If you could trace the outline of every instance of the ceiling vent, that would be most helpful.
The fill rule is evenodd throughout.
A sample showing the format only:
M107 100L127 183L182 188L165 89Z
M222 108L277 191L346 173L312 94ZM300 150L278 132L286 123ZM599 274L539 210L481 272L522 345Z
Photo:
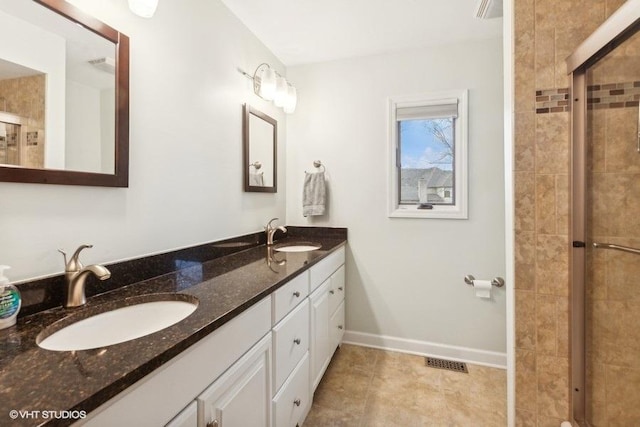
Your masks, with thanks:
M102 57L104 58L100 58L88 61L92 65L96 68L102 71L106 72L110 74L115 74L115 59L107 57Z
M498 18L503 16L503 0L478 0L475 14L477 18L484 19Z

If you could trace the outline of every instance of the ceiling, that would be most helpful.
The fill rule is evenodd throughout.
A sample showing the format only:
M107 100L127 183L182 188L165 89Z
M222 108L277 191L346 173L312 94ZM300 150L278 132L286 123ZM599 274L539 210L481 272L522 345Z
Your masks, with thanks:
M286 66L392 52L401 50L490 38L500 37L502 33L502 19L476 19L477 0L249 0L221 0Z

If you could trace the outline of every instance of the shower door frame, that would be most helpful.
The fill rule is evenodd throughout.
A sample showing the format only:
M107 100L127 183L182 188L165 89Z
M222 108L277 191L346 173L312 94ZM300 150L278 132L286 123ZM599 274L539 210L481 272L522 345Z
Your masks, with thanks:
M589 68L631 36L640 30L640 0L628 0L576 49L566 60L568 71L571 77L571 185L571 219L570 236L571 248L569 261L571 278L570 351L571 369L570 393L573 422L582 427L589 426L586 416L586 394L585 385L586 381L585 314L585 289L586 245L591 243L586 241L586 167L587 163L586 136L587 114L587 94L586 73Z
M570 316L570 350L571 370L570 393L573 420L582 426L585 418L586 401L585 388L586 363L585 356L585 258L586 214L585 210L586 172L586 87L585 70L581 72L574 72L572 76L572 83L570 91L572 100L571 128L571 214L570 241L572 245L569 258L571 269Z

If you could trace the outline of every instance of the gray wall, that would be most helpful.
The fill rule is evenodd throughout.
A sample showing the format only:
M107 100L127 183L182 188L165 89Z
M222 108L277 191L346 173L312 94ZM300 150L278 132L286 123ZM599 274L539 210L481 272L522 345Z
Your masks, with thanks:
M288 79L297 86L300 99L297 111L287 121L288 150L287 155L287 219L290 224L347 226L349 230L349 251L347 275L347 336L354 339L396 346L411 350L435 349L451 355L449 346L470 348L482 360L483 351L504 353L506 349L506 307L504 289L494 290L492 301L475 298L473 290L462 281L466 273L485 280L504 275L504 223L502 39L490 40L288 68ZM469 88L469 220L387 218L388 129L387 97L406 95ZM301 198L304 170L310 170L314 159L321 159L326 166L330 184L329 213L326 217L305 219L302 215Z

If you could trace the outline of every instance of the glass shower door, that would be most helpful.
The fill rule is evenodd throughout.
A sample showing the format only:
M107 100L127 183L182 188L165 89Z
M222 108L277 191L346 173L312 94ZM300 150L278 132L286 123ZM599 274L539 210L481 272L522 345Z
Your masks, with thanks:
M20 133L20 126L15 124L0 122L0 164L5 165L20 165L21 148Z
M596 427L629 426L640 426L640 115L638 106L640 98L640 34L636 33L586 69L585 78L587 84L585 191L585 281L584 285L585 345L585 413L587 425Z
M8 159L7 142L6 127L4 123L0 122L0 164L7 164Z

